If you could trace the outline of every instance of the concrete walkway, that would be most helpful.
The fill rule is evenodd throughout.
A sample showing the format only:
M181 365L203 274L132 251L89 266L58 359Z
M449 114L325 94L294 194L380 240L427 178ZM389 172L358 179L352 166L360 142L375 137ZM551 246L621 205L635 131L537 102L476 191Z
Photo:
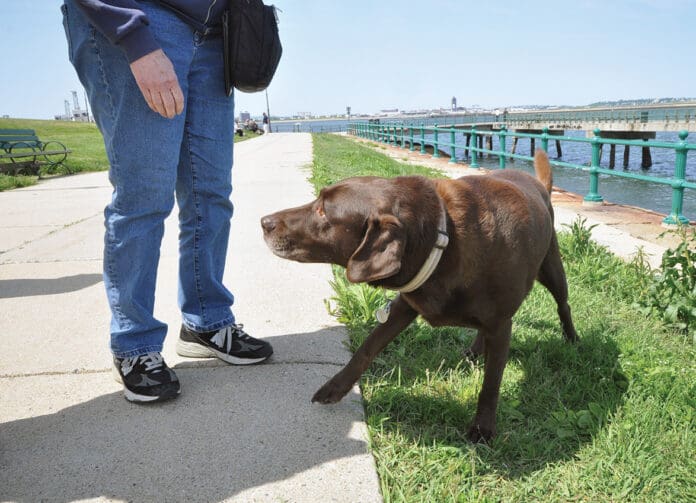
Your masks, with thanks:
M176 214L168 219L163 245L155 313L171 327L164 351L166 361L178 370L183 392L177 400L154 406L137 406L123 400L121 386L112 380L108 336L109 315L101 277L102 211L112 192L105 172L40 181L37 186L0 193L0 452L0 500L25 502L90 500L109 501L369 502L381 500L374 461L368 452L362 402L357 388L335 407L309 403L313 393L349 359L344 344L346 333L327 313L323 300L331 296L329 266L292 263L273 256L263 242L259 218L272 211L306 202L314 196L307 180L312 154L311 137L306 134L273 134L236 145L233 176L235 209L226 281L236 295L235 314L253 336L270 339L276 352L270 363L249 367L232 367L215 360L185 360L173 352L180 322L176 299L177 245Z

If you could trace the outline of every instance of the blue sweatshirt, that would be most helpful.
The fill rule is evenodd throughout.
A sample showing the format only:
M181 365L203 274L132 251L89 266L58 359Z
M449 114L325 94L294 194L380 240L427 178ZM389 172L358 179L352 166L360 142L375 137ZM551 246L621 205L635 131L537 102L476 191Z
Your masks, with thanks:
M160 48L149 28L149 23L146 14L139 8L137 0L75 0L76 4L89 20L91 24L113 44L123 49L130 63L149 53ZM173 11L182 19L198 31L207 32L219 25L227 0L155 0L155 2Z

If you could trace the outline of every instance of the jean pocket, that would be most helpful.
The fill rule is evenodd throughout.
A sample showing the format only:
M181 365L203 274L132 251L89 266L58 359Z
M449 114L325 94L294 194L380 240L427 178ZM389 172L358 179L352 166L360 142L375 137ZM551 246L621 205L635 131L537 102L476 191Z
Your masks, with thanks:
M71 64L74 60L73 47L69 24L68 12L68 8L66 4L61 4L61 10L63 18L62 22L64 29L67 42L68 50L68 57Z

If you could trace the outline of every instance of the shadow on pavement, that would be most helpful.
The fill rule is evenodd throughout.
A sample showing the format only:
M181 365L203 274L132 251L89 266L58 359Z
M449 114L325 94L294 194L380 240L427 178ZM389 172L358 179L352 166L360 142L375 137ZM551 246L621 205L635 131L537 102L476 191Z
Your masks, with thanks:
M363 409L358 393L352 392L339 405L325 406L309 403L313 392L339 369L338 365L313 362L288 363L277 361L249 367L221 366L177 369L183 388L178 400L146 406L127 403L109 373L43 375L5 380L2 402L23 403L21 414L32 417L8 421L0 426L0 500L25 501L70 501L103 497L127 501L220 501L266 484L290 479L295 475L327 464L317 476L310 476L318 495L340 483L340 478L361 480L360 474L349 474L341 462L357 455L366 455L367 447L355 422L362 421ZM303 347L318 343L327 330L310 333L279 336ZM279 499L277 486L268 490L267 496L253 496L263 501ZM303 494L313 494L314 487L304 487Z
M78 274L74 275L57 278L49 278L31 279L29 278L0 280L0 299L60 294L82 290L102 281L103 279L102 274Z

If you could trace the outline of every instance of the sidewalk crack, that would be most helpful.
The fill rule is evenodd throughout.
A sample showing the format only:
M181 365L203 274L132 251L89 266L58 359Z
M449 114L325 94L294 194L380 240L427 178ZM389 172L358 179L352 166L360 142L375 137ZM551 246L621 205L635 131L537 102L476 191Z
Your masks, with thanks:
M18 373L0 374L0 379L9 379L50 376L81 375L99 374L112 372L110 366L109 368L93 369L77 369L61 371L49 371L26 373ZM175 370L205 368L230 368L243 367L238 365L230 365L219 360L207 360L196 362L179 362L170 367ZM296 361L290 361L268 362L256 366L305 365L327 365L337 367L343 367L346 363L335 361L326 361L298 360Z
M98 216L102 214L102 211L96 213L69 223L61 225L60 226L56 225L57 228L53 229L46 233L32 239L25 241L14 247L9 249L0 251L0 257L5 254L21 249L26 246L34 243L76 225Z

